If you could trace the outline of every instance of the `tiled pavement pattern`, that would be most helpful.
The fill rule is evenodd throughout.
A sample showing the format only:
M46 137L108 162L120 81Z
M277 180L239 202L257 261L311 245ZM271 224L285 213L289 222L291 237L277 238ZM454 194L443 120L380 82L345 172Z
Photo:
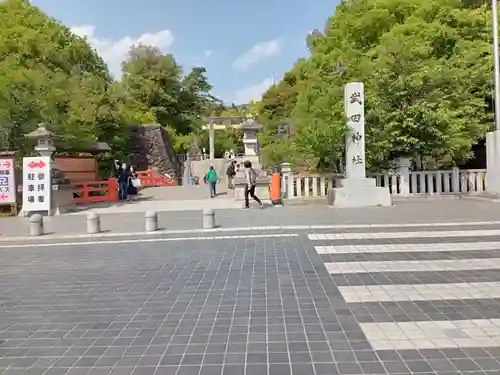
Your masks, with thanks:
M226 238L181 241L25 248L0 249L0 374L115 374L232 375L441 374L500 375L500 299L496 298L495 284L500 282L500 273L496 266L500 251L500 225L453 227L453 238L446 227L385 228L384 232L394 234L383 238L374 228L324 229L308 236L247 237L243 234ZM473 270L455 265L484 261L490 268ZM337 267L335 275L328 272L325 264L351 263L349 268ZM454 283L456 287L467 284L462 290L453 290L445 285ZM441 262L441 268L423 262ZM443 271L443 261L451 261ZM377 272L369 265L377 262Z
M380 364L385 372L392 374L500 374L500 233L498 226L466 226L459 228L432 227L392 228L376 232L359 229L309 234L308 236L329 272L339 295L346 304L333 308L337 316L348 316L359 326L356 337L366 339L370 348L363 351L353 350L357 363L362 369L365 360L357 353L370 353L372 360Z
M306 236L246 238L243 234L238 238L192 241L73 246L46 248L16 248L0 250L0 370L3 374L88 375L108 374L237 375L310 375L382 373L385 369L365 338L356 320L348 310L330 276Z

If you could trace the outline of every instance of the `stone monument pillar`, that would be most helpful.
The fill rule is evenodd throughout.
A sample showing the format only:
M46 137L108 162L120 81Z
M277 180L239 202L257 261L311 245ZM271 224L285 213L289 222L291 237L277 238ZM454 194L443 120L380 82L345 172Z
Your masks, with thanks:
M486 164L487 168L486 179L486 191L491 194L500 194L500 130L496 130L491 132L486 133Z
M328 200L329 204L339 208L350 207L391 206L391 197L388 187L377 187L376 182L374 178L366 178L364 125L365 121L364 116L364 88L363 83L357 82L346 84L344 93L345 109L347 120L346 145L346 178L337 181L337 187L328 189Z
M364 89L362 83L350 83L345 86L344 102L347 121L346 146L346 166L345 170L347 179L366 179L365 152L364 125Z

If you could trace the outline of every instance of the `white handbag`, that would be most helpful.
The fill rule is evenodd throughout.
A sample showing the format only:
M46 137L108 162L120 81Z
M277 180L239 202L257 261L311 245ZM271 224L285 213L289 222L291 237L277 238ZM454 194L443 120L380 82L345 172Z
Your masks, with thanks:
M131 180L132 185L136 188L138 188L142 187L142 186L141 182L139 178L135 178Z

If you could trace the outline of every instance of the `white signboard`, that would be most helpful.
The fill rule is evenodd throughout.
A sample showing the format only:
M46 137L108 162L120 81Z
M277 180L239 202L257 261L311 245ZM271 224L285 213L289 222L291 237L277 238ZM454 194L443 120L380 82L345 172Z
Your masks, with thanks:
M23 159L23 212L42 211L50 211L51 203L51 180L50 157L27 157Z
M364 127L365 123L364 112L364 88L363 83L357 82L353 82L346 85L344 93L345 107L345 113L347 118L347 122L346 157L346 178L366 178L365 165L365 137Z
M16 202L16 195L15 172L15 164L14 159L8 159L0 159L0 205L7 204L12 204Z

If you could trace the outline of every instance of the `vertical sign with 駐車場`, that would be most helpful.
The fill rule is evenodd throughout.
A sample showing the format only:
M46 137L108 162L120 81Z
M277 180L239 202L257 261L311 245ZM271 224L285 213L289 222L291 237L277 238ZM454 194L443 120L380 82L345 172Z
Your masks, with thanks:
M51 206L51 182L50 157L25 157L23 160L23 212L44 211L50 212Z
M7 204L14 204L16 201L16 196L15 173L15 164L14 159L7 158L5 159L0 159L0 205Z

